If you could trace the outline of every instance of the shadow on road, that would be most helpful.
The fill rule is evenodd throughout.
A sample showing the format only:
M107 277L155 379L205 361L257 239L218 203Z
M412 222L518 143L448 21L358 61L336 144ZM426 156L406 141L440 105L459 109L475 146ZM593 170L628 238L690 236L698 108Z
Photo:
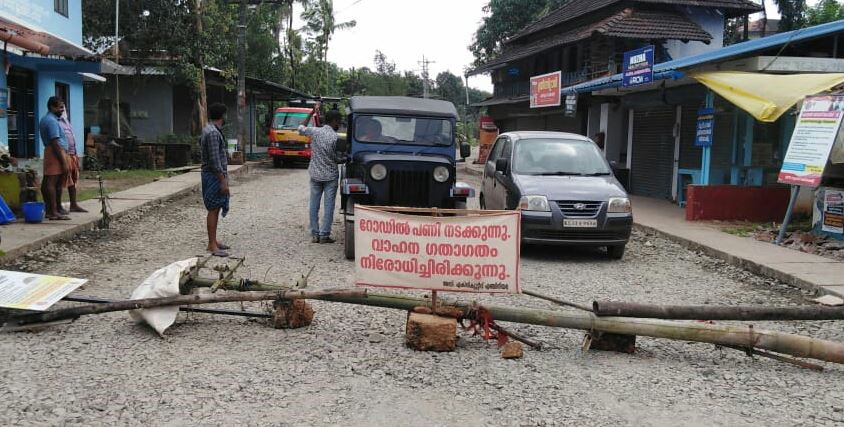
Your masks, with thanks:
M524 259L538 261L559 261L584 262L614 262L607 257L605 249L601 247L577 246L551 246L529 245L522 245L521 250L521 257Z

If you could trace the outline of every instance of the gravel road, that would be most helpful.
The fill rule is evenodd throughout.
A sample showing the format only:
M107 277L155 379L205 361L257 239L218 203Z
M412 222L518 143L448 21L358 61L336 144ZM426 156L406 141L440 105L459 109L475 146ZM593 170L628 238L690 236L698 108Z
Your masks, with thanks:
M763 425L828 425L844 423L844 368L828 364L822 373L707 345L639 337L635 355L580 350L583 332L519 325L508 326L549 346L542 351L527 350L522 360L502 360L494 344L462 333L458 351L446 354L413 352L403 346L404 313L393 310L315 302L316 318L312 327L296 330L274 330L261 321L201 314L182 315L163 340L146 327L133 324L124 312L89 317L38 332L0 334L0 402L0 422L4 425L385 425ZM523 254L523 286L585 304L595 298L677 304L804 304L801 292L731 267L655 236L636 232L623 261L610 261L598 250L527 248ZM204 211L197 194L120 218L109 233L93 232L31 254L7 269L89 278L88 284L77 295L125 299L145 276L164 265L202 253L204 246ZM233 185L233 210L222 222L222 240L234 247L234 255L248 257L243 276L287 283L314 265L311 288L333 287L350 283L354 265L343 258L341 240L332 245L311 245L306 227L306 171L261 169ZM843 322L757 322L754 326L844 341ZM555 307L527 296L483 297L479 301L550 309ZM246 308L259 311L262 305L250 302Z

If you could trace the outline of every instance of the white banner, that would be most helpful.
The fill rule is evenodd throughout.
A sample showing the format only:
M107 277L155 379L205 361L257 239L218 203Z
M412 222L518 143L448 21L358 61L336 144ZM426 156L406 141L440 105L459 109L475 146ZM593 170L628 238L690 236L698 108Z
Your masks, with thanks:
M44 311L80 286L88 280L63 277L42 275L0 270L0 307L19 309Z
M519 293L520 225L520 213L516 211L497 212L477 211L478 215L443 217L399 214L371 207L356 206L355 218L356 285L363 286L421 289L443 291L487 293Z

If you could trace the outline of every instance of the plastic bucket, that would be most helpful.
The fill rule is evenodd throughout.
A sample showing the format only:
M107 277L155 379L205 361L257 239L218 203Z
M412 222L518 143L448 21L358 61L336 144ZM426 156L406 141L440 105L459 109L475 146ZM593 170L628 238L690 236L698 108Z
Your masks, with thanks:
M39 223L43 221L45 213L45 206L43 202L29 202L23 204L22 209L24 217L25 222L30 223Z

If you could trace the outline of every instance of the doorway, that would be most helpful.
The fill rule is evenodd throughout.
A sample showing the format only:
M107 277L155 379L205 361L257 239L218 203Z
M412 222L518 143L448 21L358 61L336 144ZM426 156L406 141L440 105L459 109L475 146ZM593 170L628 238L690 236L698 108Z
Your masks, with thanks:
M37 129L35 114L34 73L22 68L12 67L7 77L7 83L9 92L7 113L10 155L14 158L33 158L37 156L35 133Z

